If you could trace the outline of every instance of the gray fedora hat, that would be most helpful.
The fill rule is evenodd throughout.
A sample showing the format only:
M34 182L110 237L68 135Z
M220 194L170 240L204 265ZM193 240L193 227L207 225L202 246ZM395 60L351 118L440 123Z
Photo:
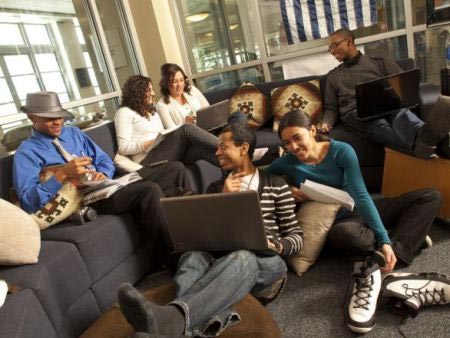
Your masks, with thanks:
M48 118L56 118L73 119L74 117L71 113L66 110L62 108L57 94L53 92L38 92L27 94L25 106L20 107L20 110L25 113Z

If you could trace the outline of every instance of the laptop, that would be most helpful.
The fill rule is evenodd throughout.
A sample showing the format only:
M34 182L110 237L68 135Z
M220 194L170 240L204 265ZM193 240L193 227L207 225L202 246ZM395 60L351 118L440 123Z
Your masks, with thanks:
M257 191L246 191L244 192L209 194L167 198L161 198L161 206L167 219L169 233L176 252L182 252L194 250L211 251L230 251L244 249L269 255L277 253L268 247Z
M222 127L226 125L228 121L229 113L229 100L227 99L197 110L196 115L197 115L196 120L197 126L207 131L213 131Z
M356 86L357 114L358 119L363 120L369 120L392 114L397 110L401 108L405 108L412 109L418 106L419 102L419 92L420 70L416 68L411 70L394 75L362 83Z

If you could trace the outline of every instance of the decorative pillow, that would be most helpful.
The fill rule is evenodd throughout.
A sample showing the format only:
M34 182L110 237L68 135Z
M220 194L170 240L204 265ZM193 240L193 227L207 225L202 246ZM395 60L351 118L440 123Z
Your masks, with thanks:
M41 244L39 227L31 216L18 207L0 198L0 265L10 265L29 264L37 262Z
M320 81L317 79L308 82L289 85L273 89L271 93L272 111L274 116L273 131L277 133L279 123L284 114L292 110L301 110L308 114L314 124L320 120L322 112L322 102L320 88Z
M291 256L287 258L287 262L297 275L301 276L307 271L309 267L313 265L318 257L322 248L325 243L328 232L334 222L335 218L340 206L336 204L329 204L313 201L308 201L301 204L300 208L297 213L297 218L300 226L303 230L303 247L300 253Z
M67 218L81 206L83 195L77 188L74 182L66 182L63 186L51 200L46 203L47 204L31 215L38 225L41 230L43 230L64 220ZM43 169L40 175L40 181L44 182L48 180L60 166L52 166Z
M254 85L249 83L243 83L236 93L230 98L230 113L240 111L246 115L249 126L255 129L261 128L269 119L270 115L267 109L267 99L263 93Z

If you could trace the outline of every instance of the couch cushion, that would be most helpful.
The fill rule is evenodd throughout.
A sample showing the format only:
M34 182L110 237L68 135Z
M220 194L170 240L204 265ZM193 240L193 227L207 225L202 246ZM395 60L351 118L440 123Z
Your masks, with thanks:
M46 241L42 241L41 250L39 256L39 262L33 265L28 265L6 268L0 268L0 278L17 285L23 289L31 289L41 304L57 332L63 323L63 314L66 309L82 295L83 295L90 286L92 282L84 263L75 245L69 243Z
M105 152L113 159L117 151L117 147L116 134L114 125L114 121L105 121L104 124L90 128L84 130L89 137Z
M26 289L14 294L8 295L6 302L0 310L0 324L1 322L0 336L5 337L14 337L27 338L44 337L49 338L58 336L55 331L39 301L31 290Z
M10 192L13 185L12 180L12 171L13 159L13 155L7 155L3 157L0 157L0 198L10 201Z
M18 207L0 198L0 265L14 265L36 263L37 261L41 243L40 231L38 226L31 216Z
M78 225L68 222L52 227L42 232L42 239L49 240L73 243L77 247L93 281L98 280L140 247L144 241L141 228L136 222L131 214L124 214L119 216L115 215L100 215L94 220L83 225Z

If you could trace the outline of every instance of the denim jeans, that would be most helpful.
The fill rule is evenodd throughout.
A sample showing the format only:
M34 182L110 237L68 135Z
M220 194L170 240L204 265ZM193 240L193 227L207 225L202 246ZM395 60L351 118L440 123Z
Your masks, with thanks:
M179 306L184 312L186 321L185 326L185 334L203 337L213 337L218 335L228 326L239 322L241 317L230 307L254 289L262 289L270 287L273 283L286 275L286 264L280 256L259 256L249 251L243 250L238 250L222 256L217 259L207 252L193 251L184 253L179 260L177 272L175 276L176 290L176 299L170 303Z
M186 164L192 164L201 159L205 160L217 166L220 165L215 155L218 143L218 138L215 136L191 123L187 123L182 125L177 129L166 135L164 140L154 148L150 150L146 157L141 162L142 166L147 166L155 162L163 160L174 161L181 161Z
M345 117L343 121L345 126L353 131L361 137L386 146L395 148L407 153L411 153L412 152L417 132L424 124L424 122L408 109L400 109L399 111L383 118L365 121L361 121L356 118L354 114L350 114Z

